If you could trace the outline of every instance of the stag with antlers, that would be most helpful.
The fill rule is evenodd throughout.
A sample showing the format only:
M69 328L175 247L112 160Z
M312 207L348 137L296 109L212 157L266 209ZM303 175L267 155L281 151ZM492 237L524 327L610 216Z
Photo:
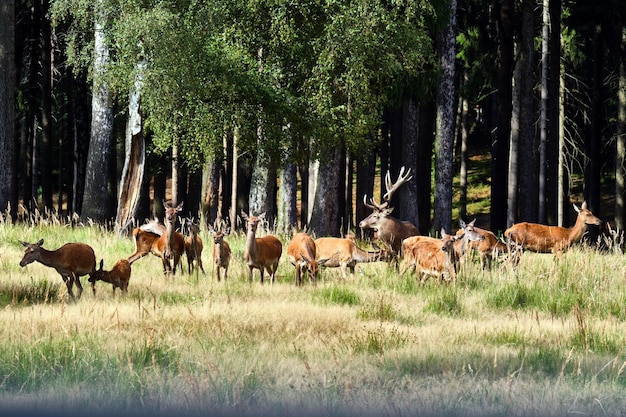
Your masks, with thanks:
M372 196L368 204L367 195L363 197L364 205L374 210L370 215L359 223L359 227L363 229L372 229L376 231L379 240L392 250L394 254L398 255L401 251L402 241L408 237L419 235L418 229L411 222L399 220L390 215L394 208L389 206L392 197L399 187L412 179L410 167L405 174L405 167L401 167L400 173L396 182L392 184L390 172L386 172L385 181L386 192L383 196L384 203L378 204Z

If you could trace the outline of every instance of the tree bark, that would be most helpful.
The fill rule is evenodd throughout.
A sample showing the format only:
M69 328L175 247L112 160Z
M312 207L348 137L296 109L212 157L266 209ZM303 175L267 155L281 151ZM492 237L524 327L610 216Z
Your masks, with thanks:
M17 207L17 148L15 130L15 94L16 90L15 51L14 37L15 33L15 1L5 1L0 4L0 71L3 75L0 79L0 127L0 163L2 167L0 171L0 213L5 214L10 207L10 217L15 218Z
M52 123L52 96L53 92L52 77L52 59L51 24L44 13L49 9L48 0L43 0L37 7L41 9L37 16L41 19L41 35L40 33L41 47L40 53L41 61L41 154L44 156L41 159L41 186L43 206L49 210L53 210L53 188L52 147L53 128Z
M417 198L418 216L420 221L419 230L422 235L427 235L431 227L431 216L432 172L432 158L434 139L434 129L436 116L435 107L431 102L424 102L420 104L418 111L419 125L417 151L417 164L414 179L416 182L418 200Z
M616 167L615 212L615 227L620 231L624 231L626 211L625 201L626 187L625 181L626 177L626 169L625 165L626 153L626 28L622 28L620 39L620 56L619 71L618 94L618 114L616 138L616 148L617 148L615 165Z
M455 72L456 44L455 40L456 32L456 0L449 0L449 21L444 30L439 36L440 41L438 47L442 76L437 88L437 122L435 149L435 162L436 166L435 177L434 218L433 222L434 230L438 232L443 228L449 234L452 230L452 182L454 174L453 167L454 140L455 128L454 124L455 120L454 114L456 105Z
M127 122L125 140L125 157L119 189L117 212L115 224L118 233L122 234L132 230L131 226L136 214L142 186L145 166L145 143L142 128L142 119L140 107L140 91L143 83L141 74L144 65L141 62L137 67L139 74L135 82L135 87L129 96L128 118Z
M410 168L414 178L399 188L400 200L400 213L402 213L402 220L409 221L419 228L419 212L416 202L418 198L417 185L415 178L415 173L417 170L417 154L419 122L419 114L417 106L413 98L405 98L403 102L402 123L402 165L408 169Z
M535 110L534 99L535 80L534 71L535 61L534 38L535 16L534 9L536 4L535 0L522 0L522 26L519 45L520 87L519 131L518 156L518 184L517 207L513 207L514 222L522 221L537 222L537 199L538 191L535 146Z
M597 24L592 45L592 78L591 83L592 89L591 94L592 98L591 107L591 124L586 143L587 161L585 168L585 186L584 195L590 210L597 216L601 216L600 196L601 168L602 125L603 121L603 96L602 92L603 84L603 64L604 38L603 27Z
M280 181L277 217L277 232L286 235L290 235L298 227L297 205L297 167L291 160L287 159L283 165L280 176Z
M318 174L314 179L316 184L310 223L311 230L318 236L339 236L341 220L341 213L339 201L342 196L341 191L341 182L344 178L341 170L343 153L341 146L337 146L329 152L329 156L323 160L319 162Z
M514 57L514 43L513 39L514 31L514 0L503 0L500 6L498 20L500 47L500 66L498 72L498 102L497 127L492 152L492 176L491 199L491 229L496 233L505 229L507 220L508 157L512 108L512 80Z
M108 88L103 79L104 74L106 73L109 61L109 50L105 37L106 17L101 10L104 0L100 0L96 8L94 43L95 56L94 63L94 77L92 103L92 117L90 141L85 183L85 191L81 216L84 220L88 218L100 223L112 218L109 202L116 199L110 197L108 186L108 176L103 174L103 170L107 170L112 156L111 149L113 122L113 115Z

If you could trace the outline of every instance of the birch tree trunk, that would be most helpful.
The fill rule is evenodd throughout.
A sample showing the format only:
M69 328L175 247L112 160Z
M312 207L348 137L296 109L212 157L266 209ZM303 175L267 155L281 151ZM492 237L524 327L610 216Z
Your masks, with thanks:
M94 76L92 96L92 116L90 142L87 163L85 183L85 190L81 216L83 219L89 218L95 221L101 222L108 219L111 211L109 202L116 199L110 197L108 186L108 176L102 174L107 171L110 163L113 122L113 115L108 88L103 79L109 63L109 49L105 37L106 17L103 11L103 0L99 0L96 7L94 42Z
M437 107L435 153L435 188L433 229L438 232L443 228L447 233L451 233L452 225L452 182L454 174L453 169L454 136L455 130L454 122L455 100L455 88L456 28L456 12L457 4L456 0L449 0L449 21L444 30L439 36L440 41L438 47L442 76L437 88L437 94L436 103Z
M137 206L140 199L142 182L143 182L145 159L145 143L142 130L142 118L140 108L140 93L143 83L142 73L145 67L145 62L140 62L137 66L138 73L135 83L134 89L129 96L128 118L127 122L125 138L125 159L120 182L117 212L115 226L119 234L127 233L137 211Z

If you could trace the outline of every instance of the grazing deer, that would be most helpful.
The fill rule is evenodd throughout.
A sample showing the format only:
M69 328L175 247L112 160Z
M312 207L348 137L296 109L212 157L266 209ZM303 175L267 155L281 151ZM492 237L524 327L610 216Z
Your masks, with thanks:
M504 234L509 241L522 246L523 248L534 252L545 253L551 252L556 255L559 255L573 244L581 240L589 225L601 225L602 221L595 216L591 211L587 209L587 205L585 201L579 209L574 203L573 207L578 214L576 222L573 227L569 228L531 223L525 222L516 224L507 229Z
M279 239L274 236L270 235L259 238L255 236L258 225L265 217L265 213L262 213L257 216L248 216L242 209L241 216L247 223L247 232L246 241L243 258L249 268L249 282L253 283L253 269L260 269L260 283L264 284L264 269L270 274L271 282L274 282L276 272L282 252L282 244Z
M80 281L80 277L91 273L95 270L96 262L94 251L89 245L82 243L67 243L55 250L48 251L42 247L44 240L42 239L35 243L30 243L19 241L22 245L26 247L24 255L19 264L22 267L36 261L46 266L54 268L61 276L67 287L69 295L74 299L73 288L75 282L78 289L78 298L81 297L83 289Z
M514 248L510 247L496 237L494 233L488 230L482 229L475 226L476 219L469 223L465 223L462 219L459 220L461 228L457 233L464 233L475 232L482 236L483 240L468 242L468 249L478 251L480 258L481 269L491 269L492 260L500 255L505 253L509 254L509 260L513 262L516 260Z
M204 275L205 273L203 267L202 260L203 242L199 235L200 228L198 224L190 221L189 224L189 229L190 235L186 238L184 247L188 263L188 273L191 274L193 267L194 271L198 266ZM194 259L198 265L194 267Z
M99 280L112 284L113 294L115 294L116 288L120 288L122 293L128 293L128 286L131 274L131 263L126 259L120 259L115 264L113 268L109 271L103 270L104 260L101 260L99 269L90 273L89 281L92 285L92 290L95 297L96 293L95 283Z
M469 232L468 236L463 233L452 235L446 234L442 227L441 234L441 239L423 236L416 236L408 238L403 241L402 247L403 258L402 262L401 275L402 275L412 268L416 269L420 278L421 283L425 282L430 275L438 277L439 281L446 280L456 281L460 258L464 254L466 242L471 241L478 241L483 238L475 232Z
M229 235L231 228L227 228L223 231L217 231L211 226L208 228L213 235L213 240L214 244L213 249L213 257L218 283L221 279L220 269L224 270L223 276L225 281L227 279L227 275L231 256L231 250L229 244L224 240L224 236Z
M385 177L386 192L383 197L384 203L378 204L373 197L367 203L367 194L363 199L364 205L374 210L370 215L359 223L359 227L363 229L374 229L377 233L378 239L391 249L396 256L400 253L402 245L402 241L408 237L419 235L419 232L415 225L407 221L401 221L391 216L393 209L388 207L390 201L393 195L400 186L412 179L410 170L409 168L404 176L405 167L402 167L396 182L392 184L389 170Z
M306 270L309 277L309 281L315 284L319 273L319 266L325 264L327 259L316 260L316 243L307 233L295 233L288 246L287 251L289 262L295 266L296 277L295 282L296 286L303 285L302 275Z
M316 259L320 262L324 260L324 267L340 267L344 279L347 279L347 268L354 275L356 263L367 263L385 260L384 251L379 249L375 251L366 251L357 247L353 239L348 238L326 237L315 239L316 251Z
M180 263L180 259L185 249L184 238L182 234L173 230L176 222L177 214L182 208L182 203L174 208L168 206L164 201L163 203L166 210L165 219L165 225L160 224L156 219L152 221L134 229L133 234L135 241L135 251L128 259L131 264L138 259L149 253L161 258L165 274L175 274L177 268L180 264L181 272L183 267ZM169 258L173 258L174 264L173 269Z

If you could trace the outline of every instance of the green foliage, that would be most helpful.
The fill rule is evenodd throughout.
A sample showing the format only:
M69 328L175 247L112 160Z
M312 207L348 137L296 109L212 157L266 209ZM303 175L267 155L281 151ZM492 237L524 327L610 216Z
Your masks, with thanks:
M396 318L397 314L394 307L394 299L388 299L385 295L381 293L374 299L366 299L362 306L360 308L357 315L360 319L367 320L394 321Z

